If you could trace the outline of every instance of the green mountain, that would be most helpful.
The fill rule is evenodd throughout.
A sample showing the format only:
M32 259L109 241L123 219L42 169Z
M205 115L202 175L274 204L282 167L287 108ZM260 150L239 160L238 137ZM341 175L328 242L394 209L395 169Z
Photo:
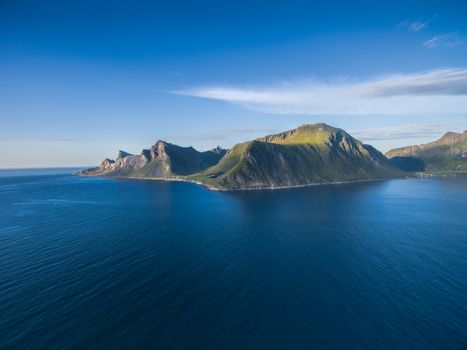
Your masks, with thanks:
M187 178L202 183L213 189L229 189L276 188L280 187L310 185L310 184L379 179L401 176L401 172L391 165L384 155L369 145L365 145L342 130L323 124L310 124L285 132L268 136L236 145L215 165L198 174L192 175Z
M202 171L218 162L226 152L226 151L218 147L212 150L204 152L200 152L191 147L182 147L162 141L157 141L155 145L143 150L140 155L133 155L126 152L120 151L115 161L110 159L105 159L99 167L85 170L78 172L77 175L98 176L132 177L151 178L171 178L183 176L195 173Z
M467 173L467 130L462 133L449 132L436 141L426 144L416 145L399 148L388 151L386 155L394 165L405 171L425 171L429 173Z

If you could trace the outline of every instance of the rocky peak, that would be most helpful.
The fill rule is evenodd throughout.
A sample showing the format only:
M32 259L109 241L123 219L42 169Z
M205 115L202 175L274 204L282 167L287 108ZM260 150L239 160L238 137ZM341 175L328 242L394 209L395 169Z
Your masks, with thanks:
M103 160L100 166L101 169L104 170L112 170L115 164L115 161L108 158L107 158Z
M149 150L151 158L154 159L158 157L159 155L167 153L166 152L166 148L167 144L165 141L159 140L152 146L151 146Z
M158 140L155 145L156 149L157 149L158 153L165 153L168 145L168 143L164 141L160 140Z
M226 153L226 150L222 148L219 145L217 146L211 150L212 152L217 154L222 155Z
M121 150L118 151L118 157L116 158L124 158L128 156L129 156L133 155L129 153Z
M155 146L159 148L159 147L162 148L166 146L167 144L167 142L162 140L158 140L157 142L156 140Z

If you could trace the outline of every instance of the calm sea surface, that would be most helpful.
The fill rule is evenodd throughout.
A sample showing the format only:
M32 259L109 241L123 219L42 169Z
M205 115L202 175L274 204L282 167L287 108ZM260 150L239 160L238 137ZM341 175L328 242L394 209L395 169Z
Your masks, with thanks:
M142 348L177 349L467 349L467 179L417 179L325 186L275 191L215 192L187 183L72 177L71 170L0 172L0 349L127 349Z

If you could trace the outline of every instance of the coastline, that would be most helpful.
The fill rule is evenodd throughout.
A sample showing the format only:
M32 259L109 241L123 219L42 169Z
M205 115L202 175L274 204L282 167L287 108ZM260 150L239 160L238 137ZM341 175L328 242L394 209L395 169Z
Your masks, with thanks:
M322 182L303 184L299 185L277 186L260 187L240 188L230 189L213 187L199 181L178 177L165 178L159 177L146 177L124 176L88 175L73 174L74 176L93 177L140 180L161 181L183 182L192 183L203 187L211 191L228 192L244 191L277 190L291 189L327 185L334 185L358 183L382 181L394 179L420 178L425 177L418 174L414 176L396 177L373 179L356 180L342 181Z

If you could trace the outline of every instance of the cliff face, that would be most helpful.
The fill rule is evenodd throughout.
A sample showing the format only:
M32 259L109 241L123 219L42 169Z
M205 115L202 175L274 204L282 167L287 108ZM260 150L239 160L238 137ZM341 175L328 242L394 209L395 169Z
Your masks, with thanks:
M394 164L401 167L417 162L421 165L415 170L419 171L438 172L467 172L467 130L462 133L449 132L436 141L426 144L416 145L398 148L389 151L385 154L391 161Z
M392 166L383 154L372 147L361 143L342 130L323 124L311 124L278 134L268 136L234 146L216 165L189 178L200 181L213 188L228 189L271 188L277 187L296 186L318 183L377 179L401 176L401 172Z
M115 161L106 158L99 167L94 168L81 171L76 175L101 176L142 177L146 177L167 178L177 176L183 176L199 172L217 163L221 157L225 154L225 150L218 148L212 151L200 152L191 147L182 147L168 143L164 141L157 141L155 145L143 150L140 155L133 155L126 152L120 151Z

